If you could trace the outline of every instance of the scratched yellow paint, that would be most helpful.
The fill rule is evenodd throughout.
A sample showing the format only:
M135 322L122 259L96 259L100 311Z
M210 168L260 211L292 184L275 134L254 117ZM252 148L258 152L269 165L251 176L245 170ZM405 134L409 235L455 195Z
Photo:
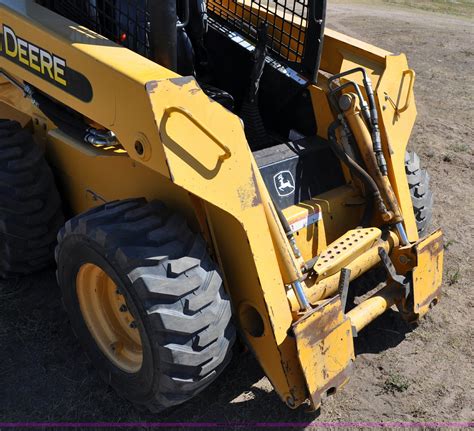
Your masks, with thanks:
M295 323L293 329L295 334L299 358L314 408L318 408L321 402L321 397L334 392L346 383L351 373L353 362L355 358L350 320L343 315L340 298L336 297L331 300L326 301Z
M442 283L444 247L442 230L438 230L431 235L417 244L415 248L417 256L417 266L414 270L413 275L413 312L420 317L424 316L429 310L432 305L439 301L440 294L440 290Z

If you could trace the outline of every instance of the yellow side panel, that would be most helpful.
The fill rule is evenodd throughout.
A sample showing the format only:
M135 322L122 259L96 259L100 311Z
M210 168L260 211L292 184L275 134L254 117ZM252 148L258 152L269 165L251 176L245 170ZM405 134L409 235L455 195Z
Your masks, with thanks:
M111 155L104 151L78 141L58 130L49 131L49 137L46 152L49 162L53 168L63 196L67 197L68 205L74 214L80 213L100 204L118 199L125 199L133 197L145 197L150 200L157 199L165 201L168 205L191 215L192 209L188 193L174 184L167 178L131 159L125 154L117 154Z
M414 72L410 69L405 55L388 56L386 60L386 68L378 83L376 90L376 95L381 115L381 124L382 138L389 171L389 178L400 205L409 241L415 241L419 238L408 184L405 169L405 156L407 147L417 115L413 91L414 79Z
M303 256L306 261L321 253L328 245L349 230L360 224L365 201L359 194L358 190L348 185L345 185L321 194L309 200L287 208L283 212L295 234L296 242Z
M324 43L321 61L321 69L329 73L334 74L341 72L343 70L349 70L343 64L344 60L348 59L358 66L366 67L370 70L374 70L384 66L386 56L390 55L390 52L384 50L377 47L345 35L336 31L326 28L324 38Z
M308 201L286 208L283 212L295 236L296 242L304 260L308 261L318 254L320 250L326 246L326 238L322 221L322 211L320 206L312 201Z

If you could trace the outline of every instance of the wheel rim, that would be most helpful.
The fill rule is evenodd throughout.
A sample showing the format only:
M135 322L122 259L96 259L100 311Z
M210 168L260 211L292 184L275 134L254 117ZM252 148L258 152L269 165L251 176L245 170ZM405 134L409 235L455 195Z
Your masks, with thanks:
M143 354L141 336L135 320L129 309L124 297L114 282L105 271L96 265L89 263L82 265L76 277L76 290L82 314L90 332L101 350L109 360L122 370L129 373L135 373L140 370L143 360Z

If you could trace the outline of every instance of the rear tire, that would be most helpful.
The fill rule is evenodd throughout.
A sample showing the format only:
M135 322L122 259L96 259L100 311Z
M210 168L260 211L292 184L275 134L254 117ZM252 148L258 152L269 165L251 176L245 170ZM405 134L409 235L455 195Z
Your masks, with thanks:
M59 235L59 243L57 249L58 279L73 328L89 357L104 379L123 397L131 401L140 409L147 408L154 413L189 400L213 382L230 360L231 348L235 338L235 330L231 321L231 306L216 266L207 253L205 240L190 231L183 216L168 211L161 202L146 203L145 199L133 199L106 204L69 220ZM82 312L78 297L78 273L85 264L95 264L112 279L134 319L140 335L143 355L140 370L132 372L127 371L111 361L92 334Z
M29 274L44 268L53 262L54 251L57 233L64 222L59 195L55 185L53 175L44 158L41 148L35 143L31 134L16 121L0 120L0 278L5 278Z
M433 194L430 189L430 177L427 170L421 168L421 164L418 155L414 152L407 152L405 158L405 167L411 195L419 236L422 237L427 234L431 223L433 208Z

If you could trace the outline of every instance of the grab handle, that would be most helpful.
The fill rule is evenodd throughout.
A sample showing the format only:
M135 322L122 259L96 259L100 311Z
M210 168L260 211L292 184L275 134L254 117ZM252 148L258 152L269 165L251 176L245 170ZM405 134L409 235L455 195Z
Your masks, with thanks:
M218 157L220 161L230 158L232 154L229 148L223 143L192 115L189 111L182 107L176 106L172 106L165 109L165 115L170 116L174 112L179 113L184 116L200 129L200 130L215 142L224 152L224 154L222 154Z
M410 81L407 96L405 105L401 108L396 108L397 114L399 114L404 112L409 108L410 104L411 98L412 91L413 93L415 78L415 74L413 70L409 69L405 71L404 70L403 75L407 74L410 78Z

